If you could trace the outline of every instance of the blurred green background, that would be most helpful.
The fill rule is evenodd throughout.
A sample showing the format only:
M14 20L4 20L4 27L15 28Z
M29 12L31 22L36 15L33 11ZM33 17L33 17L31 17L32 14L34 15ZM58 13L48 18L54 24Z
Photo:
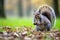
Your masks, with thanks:
M46 4L50 6L55 10L56 16L57 17L56 20L56 26L52 28L56 29L60 29L60 0L0 0L0 27L10 26L10 27L14 28L14 27L27 26L27 27L32 26L30 27L35 28L35 26L33 24L33 20L34 14L33 16L34 10L35 10L40 6L44 4Z

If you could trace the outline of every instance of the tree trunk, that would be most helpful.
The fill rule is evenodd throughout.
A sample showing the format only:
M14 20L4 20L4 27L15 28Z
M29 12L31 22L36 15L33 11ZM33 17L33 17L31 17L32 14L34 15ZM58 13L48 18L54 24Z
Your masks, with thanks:
M0 17L1 17L5 18L4 9L4 0L0 0Z
M59 16L58 5L58 0L53 0L54 2L54 7L56 15Z
M19 16L22 17L23 16L22 5L22 0L19 0L18 3L18 4Z

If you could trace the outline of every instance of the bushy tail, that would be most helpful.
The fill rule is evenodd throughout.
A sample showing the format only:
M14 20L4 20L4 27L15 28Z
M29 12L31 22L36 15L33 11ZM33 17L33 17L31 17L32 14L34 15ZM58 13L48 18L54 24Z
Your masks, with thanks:
M53 8L47 5L43 5L39 7L36 12L40 12L38 13L43 14L42 10L44 9L42 8L46 8L47 10L44 11L48 12L50 13L44 14L51 22L52 26L55 26L56 24L56 16ZM49 9L47 9L47 8L48 8ZM49 15L50 15L50 16L49 17Z

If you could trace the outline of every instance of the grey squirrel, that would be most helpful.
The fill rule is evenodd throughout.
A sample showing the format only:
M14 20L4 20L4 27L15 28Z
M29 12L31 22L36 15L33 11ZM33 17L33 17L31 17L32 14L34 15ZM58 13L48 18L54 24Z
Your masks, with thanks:
M44 6L40 6L34 13L34 25L36 25L36 30L40 30L40 26L38 25L42 24L43 21L43 24L47 24L43 26L45 26L48 32L49 30L50 32L51 27L55 25L56 21L56 16L54 11L53 8L47 5L42 5Z

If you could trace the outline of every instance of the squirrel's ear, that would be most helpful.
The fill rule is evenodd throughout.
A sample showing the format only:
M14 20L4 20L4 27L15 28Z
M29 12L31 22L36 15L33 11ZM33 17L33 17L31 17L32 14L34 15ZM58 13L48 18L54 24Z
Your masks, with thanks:
M34 12L36 11L35 9Z
M35 15L36 10L35 8L33 15Z
M35 15L35 12L32 14Z

